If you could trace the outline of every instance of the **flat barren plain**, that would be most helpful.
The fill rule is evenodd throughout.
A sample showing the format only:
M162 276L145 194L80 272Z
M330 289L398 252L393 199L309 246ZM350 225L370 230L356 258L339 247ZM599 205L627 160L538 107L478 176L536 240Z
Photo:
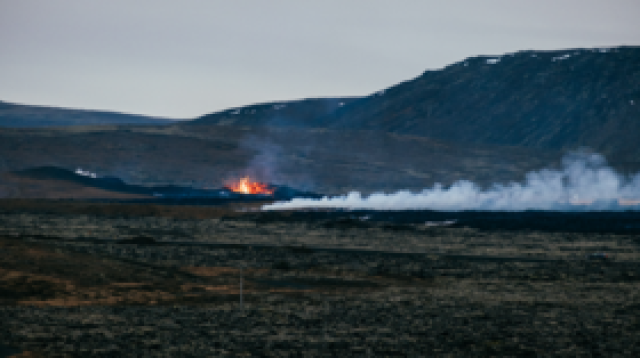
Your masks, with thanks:
M396 213L333 211L263 213L249 206L200 207L13 200L0 201L0 355L23 357L148 357L283 356L511 356L515 357L580 356L640 356L640 213L551 214L547 213ZM588 256L595 253L607 253L607 259Z

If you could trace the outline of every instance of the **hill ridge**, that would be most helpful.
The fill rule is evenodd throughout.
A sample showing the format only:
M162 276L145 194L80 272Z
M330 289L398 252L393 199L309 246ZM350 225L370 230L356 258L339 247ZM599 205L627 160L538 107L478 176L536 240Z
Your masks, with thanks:
M426 136L448 141L566 150L586 146L611 156L626 155L635 160L640 160L640 146L633 137L640 133L640 47L625 46L613 48L575 49L544 51L527 50L501 55L486 55L467 58L438 70L427 70L422 75L356 101L332 117L317 118L314 125L333 128L357 128Z
M113 111L69 108L41 105L32 105L20 104L4 101L0 101L0 127L19 128L54 127L89 125L123 125L127 124L148 125L158 125L175 123L176 119L171 119L124 113Z
M568 151L586 147L599 152L619 162L640 163L640 141L636 140L640 132L640 46L619 46L615 47L577 48L550 50L525 50L498 55L481 55L469 57L438 69L428 69L418 76L362 97L318 99L276 102L239 107L202 116L191 123L199 124L345 129L378 131L426 137L450 142L513 146ZM281 111L278 103L297 107L291 112ZM316 110L321 100L330 103L321 110Z

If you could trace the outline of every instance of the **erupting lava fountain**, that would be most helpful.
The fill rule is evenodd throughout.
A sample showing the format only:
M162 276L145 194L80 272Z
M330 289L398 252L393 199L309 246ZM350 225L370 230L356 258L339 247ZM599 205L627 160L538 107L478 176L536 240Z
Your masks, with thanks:
M273 195L275 189L271 189L268 184L257 182L251 181L250 177L243 177L237 182L226 186L226 188L234 192L244 194L252 194L269 195Z

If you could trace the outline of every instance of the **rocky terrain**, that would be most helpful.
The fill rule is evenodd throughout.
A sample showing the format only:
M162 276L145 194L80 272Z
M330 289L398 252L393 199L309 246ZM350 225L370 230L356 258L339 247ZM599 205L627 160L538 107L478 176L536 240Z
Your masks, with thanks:
M591 231L537 224L542 216L513 214L493 217L494 225L482 227L464 215L417 213L394 218L385 214L349 212L261 213L250 207L210 208L18 201L3 201L0 206L0 322L0 346L34 356L288 356L292 355L389 356L637 356L640 352L638 233L606 231L621 223L626 227L638 221L637 214L623 214L616 220L602 216L600 229ZM529 230L504 225L515 220L529 221ZM587 258L590 253L607 252L607 259ZM585 222L598 221L597 214L591 213L584 217ZM427 223L414 218L435 218ZM243 300L240 304L240 276Z

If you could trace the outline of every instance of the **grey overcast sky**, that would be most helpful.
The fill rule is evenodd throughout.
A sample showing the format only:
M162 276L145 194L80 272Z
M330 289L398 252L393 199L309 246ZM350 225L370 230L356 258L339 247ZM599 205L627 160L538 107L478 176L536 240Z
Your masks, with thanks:
M623 45L640 45L640 0L325 0L319 1L287 0L0 0L0 100L19 103L106 110L179 118L190 118L217 110L259 102L314 97L365 95L417 76L427 69L436 69L470 56L499 54L529 49L544 50L583 47L609 47Z

